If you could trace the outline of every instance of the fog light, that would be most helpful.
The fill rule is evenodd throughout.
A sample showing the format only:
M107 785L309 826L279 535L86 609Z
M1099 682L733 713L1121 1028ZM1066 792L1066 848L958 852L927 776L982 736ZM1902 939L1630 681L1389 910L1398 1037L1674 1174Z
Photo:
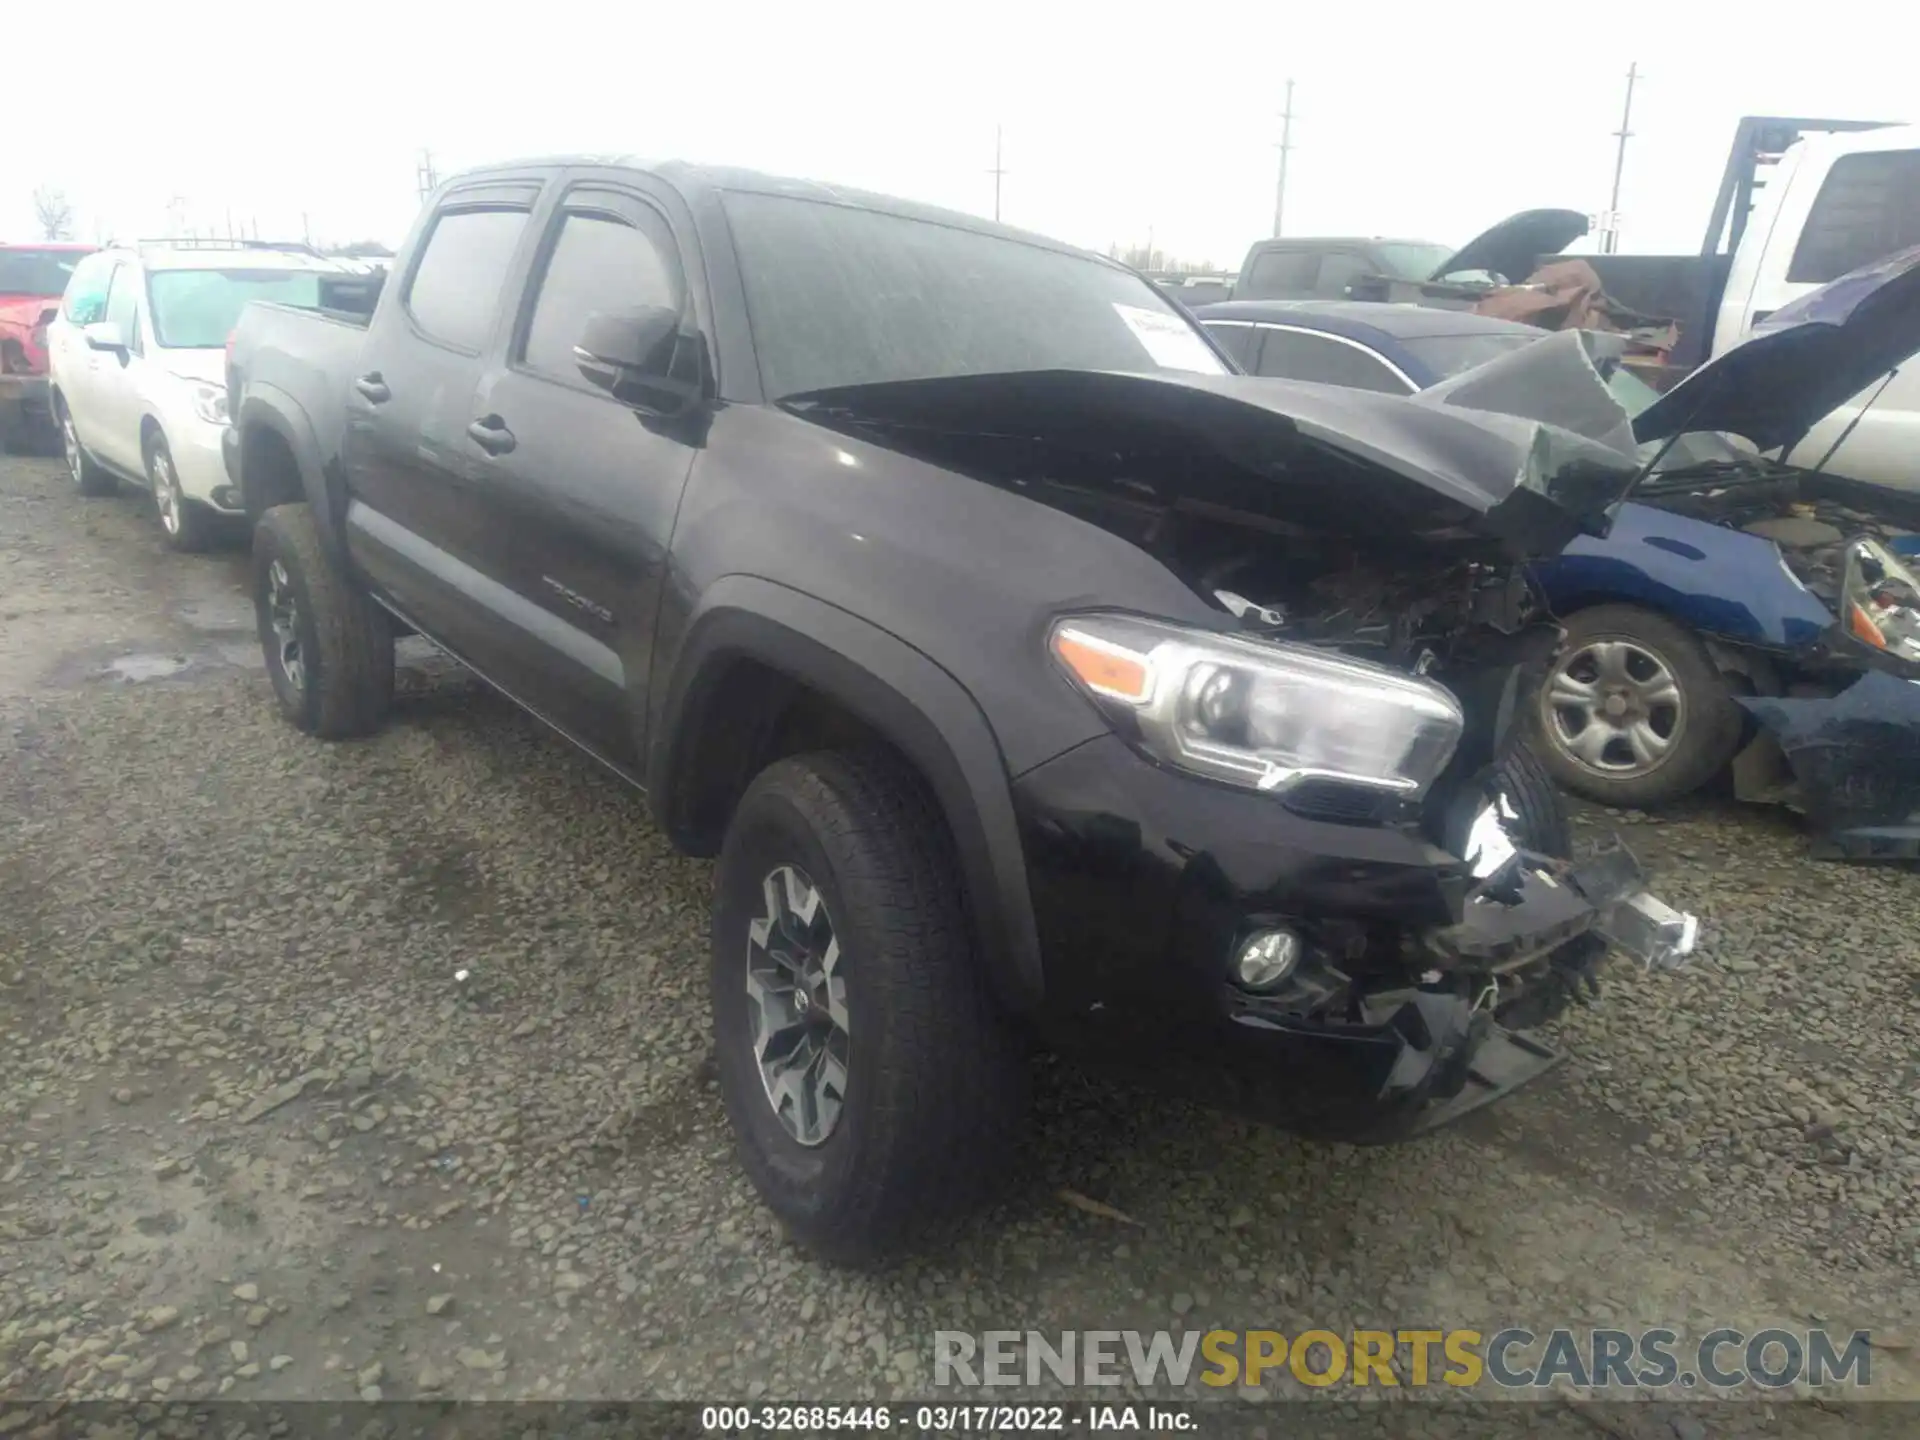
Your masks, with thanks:
M1284 928L1258 931L1241 944L1234 961L1235 977L1240 985L1251 990L1264 990L1276 986L1293 972L1299 960L1302 947L1298 936Z

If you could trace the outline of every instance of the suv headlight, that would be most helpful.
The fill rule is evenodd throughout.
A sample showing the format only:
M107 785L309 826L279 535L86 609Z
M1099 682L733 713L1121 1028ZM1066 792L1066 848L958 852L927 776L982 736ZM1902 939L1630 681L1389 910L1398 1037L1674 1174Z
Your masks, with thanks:
M196 414L204 421L211 424L222 425L229 423L227 391L224 387L197 381L191 383L192 403Z
M1910 660L1920 661L1920 582L1913 570L1876 541L1860 537L1849 544L1842 599L1846 629L1857 639Z
M1151 755L1180 769L1261 791L1279 791L1305 780L1331 780L1413 796L1423 793L1450 761L1465 722L1455 697L1433 682L1309 647L1256 641L1126 616L1100 615L1065 618L1051 629L1050 652L1074 683Z

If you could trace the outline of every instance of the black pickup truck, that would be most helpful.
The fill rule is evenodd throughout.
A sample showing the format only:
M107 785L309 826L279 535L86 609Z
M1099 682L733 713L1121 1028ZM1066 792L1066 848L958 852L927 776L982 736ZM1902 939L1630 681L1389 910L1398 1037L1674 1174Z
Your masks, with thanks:
M581 162L492 169L447 183L424 211L368 321L252 305L230 344L230 465L255 517L253 592L269 676L288 719L327 739L370 732L390 707L394 634L417 629L645 793L674 843L717 860L709 969L718 1071L745 1168L793 1231L829 1255L869 1254L976 1197L1008 1160L1032 1045L1073 1046L1144 1069L1219 1076L1218 1095L1311 1130L1373 1140L1418 1132L1538 1073L1555 1052L1515 1033L1585 992L1609 947L1667 966L1692 949L1695 923L1652 898L1624 848L1573 866L1557 797L1507 735L1556 630L1533 615L1521 563L1598 524L1627 475L1585 441L1526 422L1239 376L1195 324L1122 266L1017 231L900 201L726 171Z

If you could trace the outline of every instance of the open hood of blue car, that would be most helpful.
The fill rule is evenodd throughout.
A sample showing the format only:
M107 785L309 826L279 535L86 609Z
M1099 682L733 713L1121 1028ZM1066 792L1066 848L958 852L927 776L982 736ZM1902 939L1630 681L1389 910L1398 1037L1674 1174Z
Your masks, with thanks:
M1827 415L1920 350L1920 247L1911 248L1858 269L1776 310L1745 341L1695 371L1636 417L1633 432L1642 443L1694 431L1719 431L1743 436L1764 451L1790 449Z

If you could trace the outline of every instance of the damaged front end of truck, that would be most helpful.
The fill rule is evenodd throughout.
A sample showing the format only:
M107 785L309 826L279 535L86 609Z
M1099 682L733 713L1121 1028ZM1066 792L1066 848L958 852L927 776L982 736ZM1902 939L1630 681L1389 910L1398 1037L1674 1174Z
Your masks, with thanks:
M1156 1069L1189 1072L1209 1098L1316 1134L1366 1143L1405 1138L1456 1118L1542 1074L1559 1054L1522 1033L1590 994L1608 953L1657 970L1682 966L1698 942L1697 921L1660 900L1624 844L1576 862L1557 795L1518 739L1517 723L1560 635L1527 583L1526 563L1604 527L1637 467L1615 449L1563 428L1503 415L1435 411L1394 396L1225 376L1042 371L891 382L790 397L787 408L814 423L1067 512L1144 550L1212 607L1212 618L1146 616L1088 601L1051 620L1049 656L1113 730L1017 777L1015 795L1047 969L1048 1026L1074 1050L1156 1056Z

